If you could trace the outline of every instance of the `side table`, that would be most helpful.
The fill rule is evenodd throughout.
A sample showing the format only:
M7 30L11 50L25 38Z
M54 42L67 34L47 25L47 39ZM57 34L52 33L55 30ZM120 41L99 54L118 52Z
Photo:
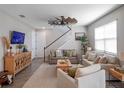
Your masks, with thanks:
M111 76L112 76L117 79L121 81L121 87L123 87L124 79L124 73L121 72L113 68L110 68L109 70L109 83L111 78L110 77Z

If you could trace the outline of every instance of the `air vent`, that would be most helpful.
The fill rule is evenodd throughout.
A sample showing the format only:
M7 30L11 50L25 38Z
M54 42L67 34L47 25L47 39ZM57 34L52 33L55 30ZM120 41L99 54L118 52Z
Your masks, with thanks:
M24 18L26 17L23 15L19 15L19 17Z

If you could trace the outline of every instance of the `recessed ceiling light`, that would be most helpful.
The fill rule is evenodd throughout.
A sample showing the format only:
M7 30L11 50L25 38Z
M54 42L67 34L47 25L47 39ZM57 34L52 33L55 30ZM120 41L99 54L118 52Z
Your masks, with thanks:
M25 18L25 15L19 15L19 17L24 18Z

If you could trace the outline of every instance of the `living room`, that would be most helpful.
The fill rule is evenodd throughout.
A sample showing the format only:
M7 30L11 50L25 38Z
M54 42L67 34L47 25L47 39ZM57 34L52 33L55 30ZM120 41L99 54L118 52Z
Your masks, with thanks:
M63 88L67 88L71 87L75 88L116 88L120 88L124 87L122 81L123 83L124 71L123 73L124 67L123 59L124 61L123 33L123 23L124 21L123 16L124 12L124 8L123 4L92 4L94 5L86 4L75 5L63 4L59 5L55 4L51 5L47 4L32 4L34 5L26 4L0 4L0 29L1 27L0 36L0 64L1 78L3 74L6 78L7 76L7 81L2 81L1 83L3 88L56 88L58 87ZM75 76L70 77L64 73L71 68L76 68ZM95 65L96 58L98 60L102 56L101 60L106 60L103 62L99 62L97 61ZM64 66L65 61L69 62L69 66ZM78 68L81 72L77 75L76 73ZM22 39L22 41L17 40L18 37ZM83 40L79 37L83 35ZM88 84L85 82L92 81ZM62 11L58 11L59 8ZM14 65L10 64L14 62ZM90 70L92 72L86 72ZM12 60L13 57L15 61ZM19 61L16 60L21 60L21 62ZM17 37L15 41L15 37ZM83 43L81 42L86 41Z

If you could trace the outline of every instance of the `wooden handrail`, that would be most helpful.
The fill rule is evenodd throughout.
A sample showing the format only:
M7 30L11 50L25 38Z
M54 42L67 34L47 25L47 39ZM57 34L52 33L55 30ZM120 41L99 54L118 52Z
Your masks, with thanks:
M69 30L60 36L48 45L45 47L44 48L44 63L45 61L45 50L52 45L61 38L69 32L71 31L71 29L68 25L67 27L69 28Z

